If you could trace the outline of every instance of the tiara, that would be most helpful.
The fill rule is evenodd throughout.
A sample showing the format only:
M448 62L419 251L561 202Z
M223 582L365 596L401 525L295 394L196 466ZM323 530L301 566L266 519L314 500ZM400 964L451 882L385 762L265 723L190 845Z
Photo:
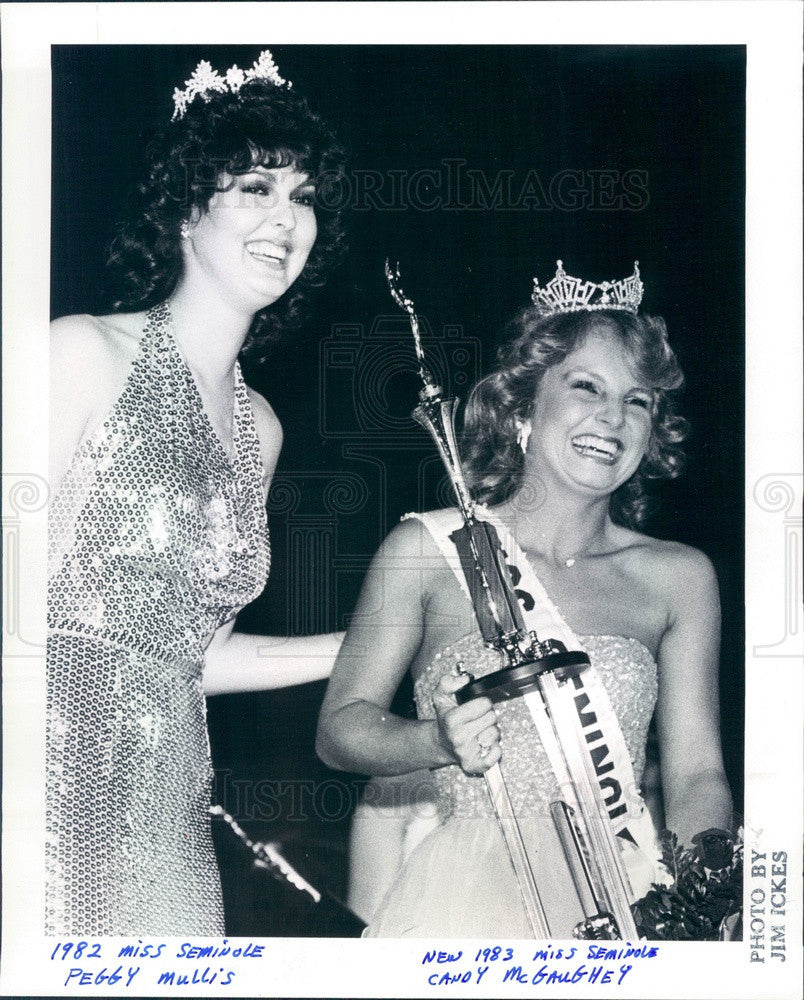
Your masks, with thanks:
M173 97L175 109L171 120L182 119L188 106L197 96L201 96L204 101L208 101L210 93L223 92L238 93L244 84L254 80L266 80L278 87L286 86L290 88L292 84L281 77L270 51L266 49L261 52L251 69L242 70L236 64L229 68L223 76L213 69L209 61L204 60L199 63L190 78L185 81L185 89L174 88Z
M595 283L570 276L565 272L562 261L558 259L556 273L544 288L540 287L538 278L534 278L534 288L531 298L540 313L545 316L557 313L604 310L618 310L636 313L642 300L644 286L641 280L638 261L634 261L634 272L630 277L620 280Z

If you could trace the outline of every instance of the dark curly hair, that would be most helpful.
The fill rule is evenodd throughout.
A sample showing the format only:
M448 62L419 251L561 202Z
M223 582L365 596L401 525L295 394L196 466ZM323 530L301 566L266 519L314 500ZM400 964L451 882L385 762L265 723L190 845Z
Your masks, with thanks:
M563 361L593 330L618 337L632 359L640 379L653 389L654 399L651 434L645 456L633 476L612 494L609 510L614 522L630 527L639 527L645 520L651 507L645 484L648 479L672 478L680 474L685 458L679 445L689 431L687 421L676 412L677 400L685 379L667 339L667 329L662 318L613 310L557 314L546 317L530 306L514 317L507 329L508 341L499 349L497 369L476 384L467 402L462 439L462 453L468 483L477 501L497 505L517 493L522 484L524 457L517 443L517 423L529 417L540 380L547 369Z
M117 291L113 307L127 312L148 308L171 295L182 273L181 226L194 210L205 212L213 195L221 189L221 174L240 175L258 166L273 168L288 166L309 174L316 187L317 238L302 273L285 296L256 315L243 348L244 356L256 361L265 357L267 345L284 331L302 324L310 290L320 287L345 248L339 197L333 195L344 177L344 154L331 131L295 90L256 79L243 85L238 93L212 93L206 101L196 96L183 117L164 127L147 146L144 178L137 188L125 221L119 227L110 248L109 265Z

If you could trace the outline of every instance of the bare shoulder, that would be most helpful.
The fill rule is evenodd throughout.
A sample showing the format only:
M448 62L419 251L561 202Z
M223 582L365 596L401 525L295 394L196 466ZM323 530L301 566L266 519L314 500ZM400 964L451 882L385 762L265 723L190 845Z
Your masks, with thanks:
M400 577L408 577L410 586L414 588L424 602L449 596L455 598L452 589L454 576L426 522L441 521L453 527L457 527L453 513L460 521L460 515L455 511L434 511L420 515L408 515L390 531L375 556L374 567L383 572L393 571Z
M636 575L649 587L662 593L670 606L681 606L686 602L717 594L718 585L714 568L709 558L701 551L693 547L679 542L659 539L632 531L626 531L623 537L628 541L622 550Z
M443 580L443 572L446 566L431 535L419 519L406 518L392 528L380 545L372 561L365 583L369 590L385 595L380 605L395 614L403 609L424 608L439 590L438 580Z
M418 566L429 564L439 567L446 565L434 535L447 535L463 524L461 516L457 509L448 508L418 513L407 513L387 536L383 548L394 555L417 561Z
M269 402L261 395L248 386L248 394L252 409L257 434L260 444L261 457L267 486L272 476L281 450L283 438L283 432L281 424L275 412Z
M416 515L407 515L394 526L386 537L379 551L385 555L410 559L416 559L423 555L431 555L438 551L435 543L420 517Z
M53 321L50 328L50 348L51 370L56 376L60 372L74 380L77 374L91 374L94 383L107 377L115 378L130 368L138 347L144 325L144 313L134 313L106 316L95 316L84 314L66 316Z
M634 537L634 544L640 546L655 568L660 568L671 574L686 577L714 574L711 561L702 551L686 544L675 541L659 539L634 532L630 532Z
M434 572L446 567L437 547L430 533L419 518L407 516L391 529L378 548L372 561L372 568L374 572L384 573L393 572L399 576L411 575L424 590L428 590Z
M82 346L88 349L103 349L128 353L135 349L141 338L145 324L145 312L100 315L78 314L66 316L53 320L50 326L54 342L58 342L79 351Z
M70 315L51 323L50 346L50 468L51 484L55 487L61 481L81 441L93 432L109 411L122 391L136 355L144 324L144 312L112 316Z

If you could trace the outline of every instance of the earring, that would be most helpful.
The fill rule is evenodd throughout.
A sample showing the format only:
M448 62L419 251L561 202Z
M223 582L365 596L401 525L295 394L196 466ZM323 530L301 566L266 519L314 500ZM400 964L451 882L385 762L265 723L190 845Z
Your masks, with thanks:
M520 422L522 421L516 421L517 433L516 441L524 456L527 452L527 448L532 429L530 421Z
M189 238L189 224L187 220L183 220L180 227L180 236L183 241Z

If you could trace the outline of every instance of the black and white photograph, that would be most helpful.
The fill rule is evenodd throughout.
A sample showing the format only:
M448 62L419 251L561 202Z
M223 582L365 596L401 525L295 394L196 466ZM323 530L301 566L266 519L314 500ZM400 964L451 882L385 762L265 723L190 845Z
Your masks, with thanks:
M48 82L47 123L29 138L44 207L5 214L4 428L18 442L35 410L27 451L13 444L4 463L4 761L4 945L8 988L61 995L427 996L445 986L463 996L506 996L526 984L576 995L687 996L792 996L800 918L799 818L772 796L800 786L798 712L800 477L787 424L800 406L798 347L784 330L758 352L755 325L795 300L800 263L782 262L791 290L773 304L772 260L751 266L766 239L756 178L750 44L738 32L667 37L538 31L524 14L484 32L493 4L434 4L435 31L428 37L419 4L386 6L411 32L352 27L379 5L347 4L335 37L301 27L314 14L335 26L334 4L261 4L254 31L230 24L254 5L162 5L169 25L125 34L139 4L99 5L99 32L87 21L49 37L34 71L4 33L5 90ZM538 17L604 9L624 20L620 4L519 4ZM30 191L30 178L14 164L5 138L5 191ZM42 223L31 262L15 267L24 228ZM18 366L20 320L34 324L32 356ZM757 423L778 390L779 423Z

